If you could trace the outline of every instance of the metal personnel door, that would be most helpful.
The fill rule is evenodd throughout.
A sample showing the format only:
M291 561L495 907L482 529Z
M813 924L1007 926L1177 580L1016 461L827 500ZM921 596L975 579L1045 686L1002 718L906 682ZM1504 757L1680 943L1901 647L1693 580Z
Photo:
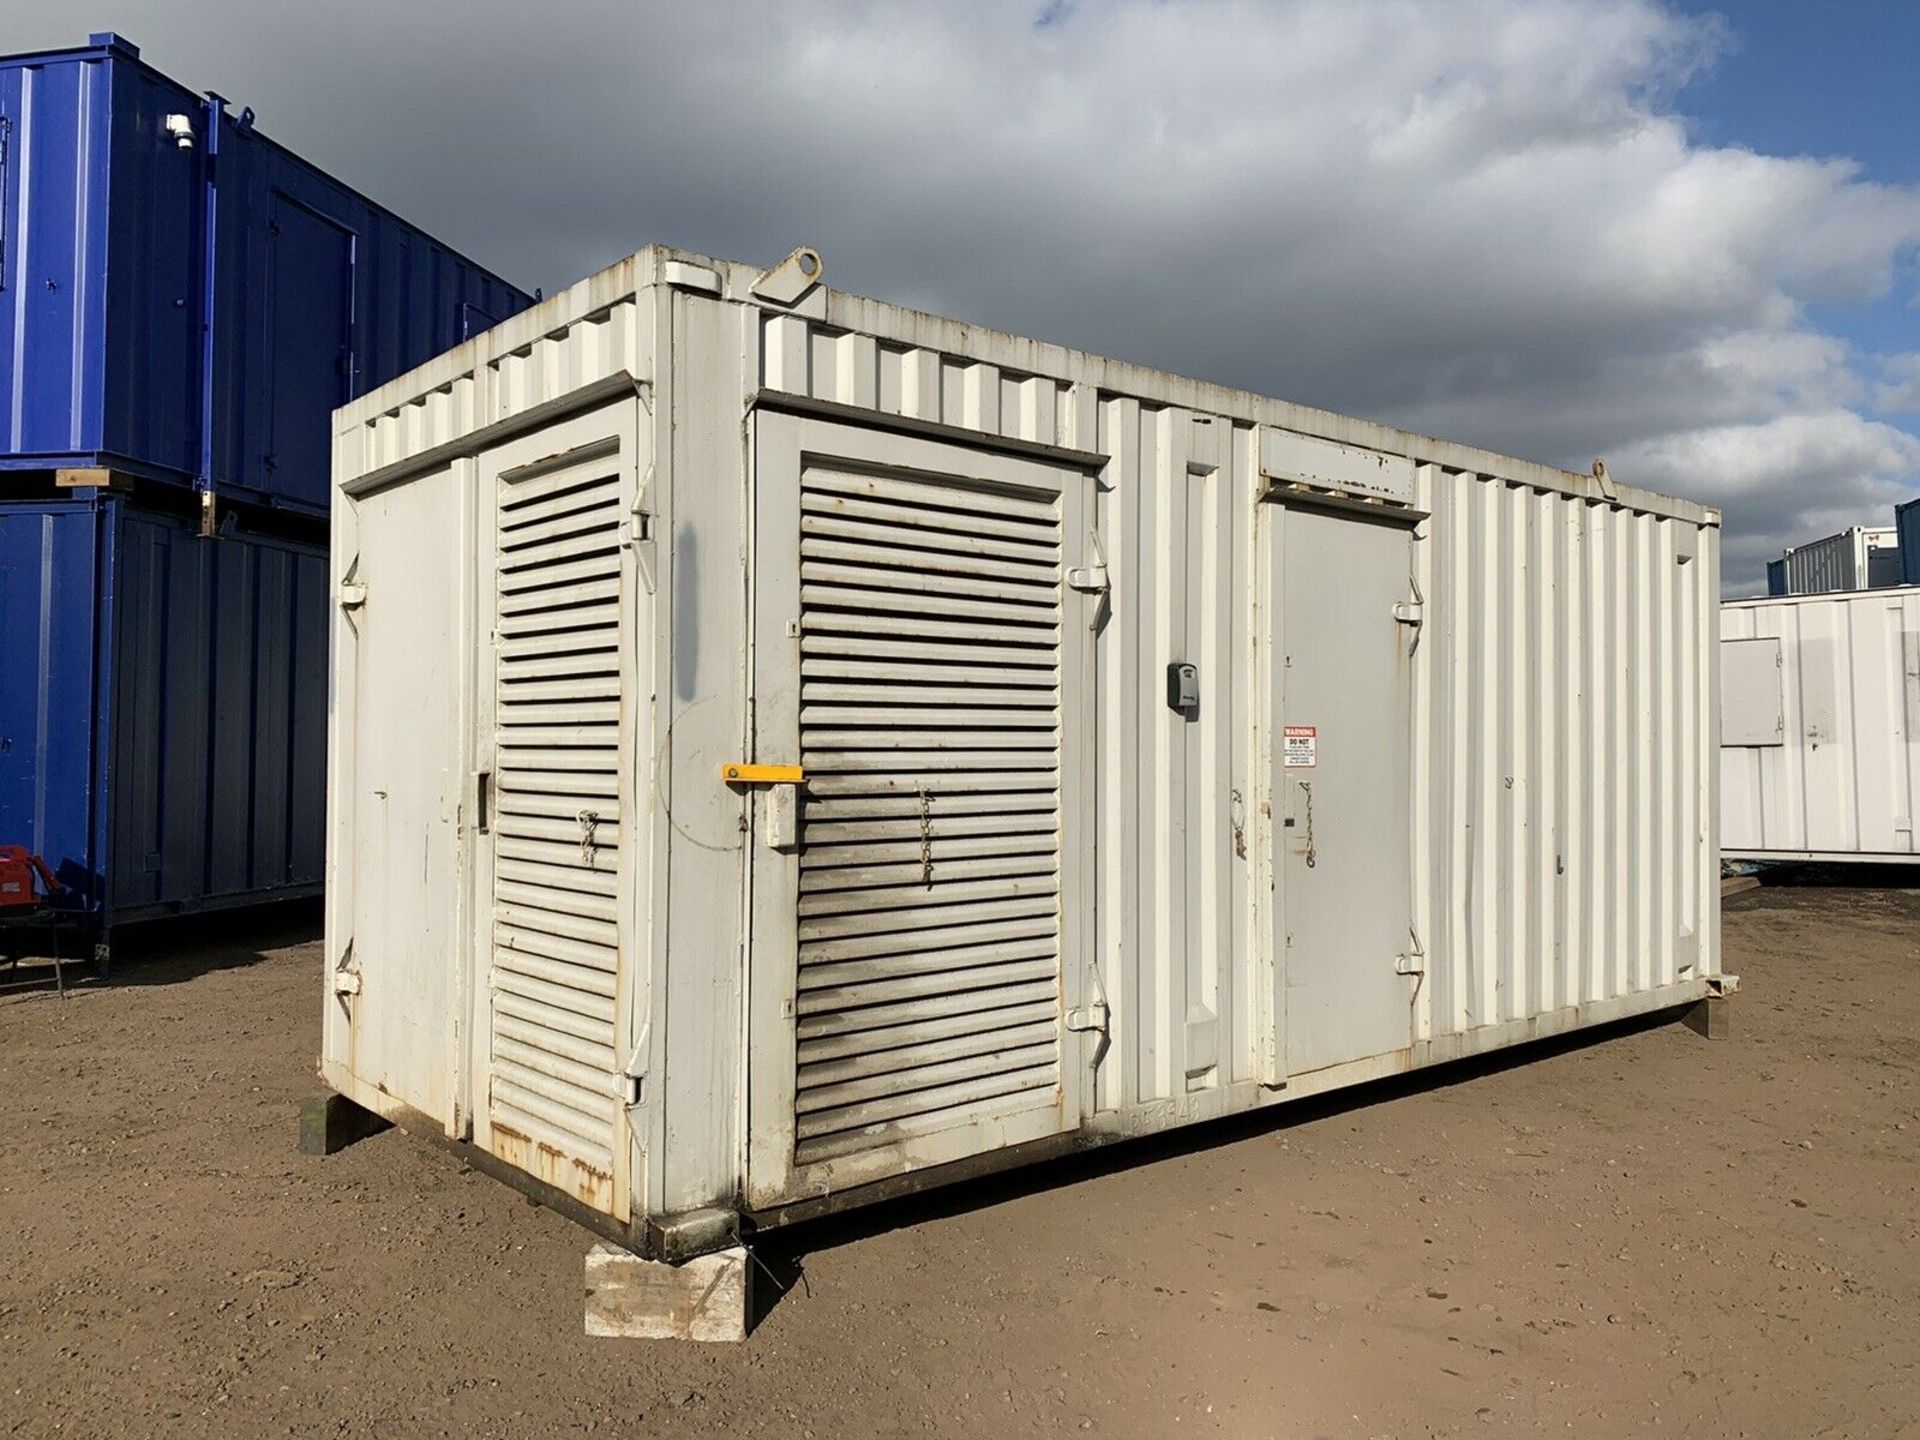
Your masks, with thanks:
M313 504L324 505L328 498L332 411L351 396L354 235L344 225L276 191L269 220L267 297L269 361L262 369L268 385L265 444L257 466L245 466L244 483Z
M332 778L331 804L343 818L334 828L328 880L328 941L333 966L327 1055L344 1058L352 1078L462 1133L459 998L464 992L460 889L464 855L458 820L466 764L471 628L459 602L471 547L461 468L449 467L338 503L352 506L339 534L345 568L335 629L335 753L343 762ZM399 696L409 697L403 724L392 713Z
M631 1175L627 1114L633 1053L635 889L632 836L635 812L636 653L644 603L629 539L637 486L637 405L628 399L488 453L480 463L483 633L492 639L481 666L480 760L473 787L479 818L475 1032L475 1139L483 1148L604 1213L626 1215Z
M1089 956L1079 868L1088 850L1092 597L1068 590L1069 568L1086 565L1089 475L1057 464L764 411L756 420L755 761L802 765L804 786L758 792L754 846L749 1201L760 1208L1063 1132L1078 1124L1083 1066L1066 1030Z
M1276 670L1282 714L1270 756L1278 809L1281 910L1279 971L1280 1079L1401 1049L1411 1044L1414 949L1411 933L1409 721L1413 627L1403 622L1410 597L1410 530L1407 525L1272 503L1262 513L1281 533L1268 552L1281 566L1269 592L1281 596L1279 623L1267 642L1284 647Z

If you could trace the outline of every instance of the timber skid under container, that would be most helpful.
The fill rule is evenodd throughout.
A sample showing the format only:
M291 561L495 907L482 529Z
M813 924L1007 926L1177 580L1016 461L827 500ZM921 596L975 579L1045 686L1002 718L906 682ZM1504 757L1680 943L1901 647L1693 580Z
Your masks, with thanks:
M357 1104L454 1143L625 1244L668 1257L730 1242L741 1223L768 1226L1071 1148L1204 1120L1703 998L1721 989L1715 820L1718 513L1614 483L1009 336L825 289L810 250L766 271L658 248L640 253L341 410L337 423L324 1081Z

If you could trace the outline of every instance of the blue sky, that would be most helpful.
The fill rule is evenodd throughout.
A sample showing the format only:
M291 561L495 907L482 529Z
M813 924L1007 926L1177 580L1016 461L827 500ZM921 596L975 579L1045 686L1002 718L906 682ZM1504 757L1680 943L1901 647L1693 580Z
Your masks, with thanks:
M1699 137L1711 143L1741 145L1773 154L1847 157L1861 164L1865 178L1900 184L1920 184L1920 0L1738 0L1717 4L1687 0L1673 8L1697 15L1722 17L1730 42L1720 61L1685 87L1680 106L1695 117ZM1920 281L1911 257L1894 292L1873 306L1813 306L1815 320L1869 351L1895 352L1920 347L1920 309L1913 304ZM1886 416L1892 422L1916 430L1915 417Z

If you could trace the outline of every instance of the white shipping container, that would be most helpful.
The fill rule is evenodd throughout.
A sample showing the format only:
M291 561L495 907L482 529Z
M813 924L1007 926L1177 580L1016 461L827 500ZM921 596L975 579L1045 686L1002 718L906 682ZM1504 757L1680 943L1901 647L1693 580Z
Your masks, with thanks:
M1788 595L1815 594L1892 586L1901 582L1901 564L1895 527L1855 527L1783 552Z
M1225 1115L1708 996L1720 985L1715 777L1718 513L1633 488L1002 334L825 289L810 251L768 272L657 248L644 251L348 406L337 417L325 1081L363 1106L467 1145L489 1165L649 1254L687 1253L742 1216L761 1226L1069 1148Z
M1826 596L1775 597L1730 602L1722 607L1721 829L1723 854L1732 860L1912 861L1919 859L1913 822L1920 796L1920 587L1897 587Z

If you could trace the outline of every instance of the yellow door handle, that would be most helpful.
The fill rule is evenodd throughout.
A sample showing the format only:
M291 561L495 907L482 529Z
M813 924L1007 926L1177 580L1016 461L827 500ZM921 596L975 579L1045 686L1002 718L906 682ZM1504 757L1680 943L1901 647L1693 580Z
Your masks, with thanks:
M799 765L759 764L736 762L725 764L721 767L722 778L726 783L743 784L795 785L805 782L804 768Z

